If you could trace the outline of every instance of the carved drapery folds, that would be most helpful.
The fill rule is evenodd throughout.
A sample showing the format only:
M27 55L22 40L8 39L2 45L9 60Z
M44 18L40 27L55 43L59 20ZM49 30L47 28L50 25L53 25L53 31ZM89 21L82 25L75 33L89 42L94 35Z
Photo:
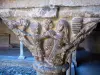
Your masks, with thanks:
M99 22L99 18L82 18L77 17L79 18L73 18L72 21L72 26L68 23L66 19L63 18L58 21L57 25L54 25L53 20L49 19L44 20L42 23L36 22L37 21L32 21L28 19L17 19L11 20L7 18L3 18L3 20L11 30L17 35L19 39L23 41L24 45L30 50L32 54L35 58L38 61L45 62L50 65L63 65L67 63L68 54L69 54L73 51L74 51L78 44L85 39L86 36L89 35L96 26L96 23ZM76 34L73 36L72 38L72 34Z

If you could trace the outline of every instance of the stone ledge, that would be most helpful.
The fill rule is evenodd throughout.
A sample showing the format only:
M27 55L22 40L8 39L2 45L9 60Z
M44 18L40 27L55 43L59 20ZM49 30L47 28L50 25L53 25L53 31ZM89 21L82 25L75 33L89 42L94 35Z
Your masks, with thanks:
M49 5L49 0L0 0L0 8L22 8L35 7L44 7Z
M87 6L96 5L100 5L100 0L50 0L50 5L65 6Z
M43 7L52 5L53 6L57 5L58 6L87 6L96 5L100 5L100 1L98 0L37 0L39 1L35 0L0 0L0 8L23 8L36 7Z
M60 7L59 16L62 17L79 17L77 16L84 17L100 17L100 6L88 6L86 7Z
M57 8L53 8L46 7L42 8L37 8L23 9L0 9L0 17L24 17L31 18L40 17L44 18L48 17L46 18L51 17L56 17L57 13Z

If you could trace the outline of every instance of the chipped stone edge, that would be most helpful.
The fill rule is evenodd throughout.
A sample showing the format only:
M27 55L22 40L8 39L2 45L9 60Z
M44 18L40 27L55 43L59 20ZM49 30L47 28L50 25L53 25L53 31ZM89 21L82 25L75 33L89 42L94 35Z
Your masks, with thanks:
M52 18L57 17L57 7L53 8L47 7L43 7L45 8L36 8L22 9L0 9L0 17L20 17L33 18Z

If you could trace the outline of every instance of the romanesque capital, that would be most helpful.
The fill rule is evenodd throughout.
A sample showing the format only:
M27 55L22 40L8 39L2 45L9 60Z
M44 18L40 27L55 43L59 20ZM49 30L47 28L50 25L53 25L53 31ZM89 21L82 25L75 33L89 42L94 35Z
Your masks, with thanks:
M24 18L17 19L13 19L3 18L4 23L7 24L8 28L12 30L18 37L19 39L23 41L24 45L31 51L33 56L39 61L44 62L44 61L50 65L62 65L68 62L66 61L67 57L67 53L71 53L69 52L74 49L87 35L89 35L96 26L97 22L99 22L99 18L86 18L74 17L72 20L72 24L69 24L67 20L64 18L60 19L57 23L58 24L54 25L53 20L49 19L44 19L43 22L40 23L36 21L32 21L28 19L22 19Z
M37 70L41 72L42 72L45 70L41 69L44 67L49 69L46 69L45 72L51 73L51 72L53 73L58 72L56 73L63 71L61 70L67 71L65 70L69 68L65 65L69 66L69 64L68 60L71 53L76 50L76 47L91 33L96 26L96 25L100 20L100 18L91 18L77 17L73 17L71 21L71 25L66 19L67 18L62 18L56 22L58 23L56 24L55 25L54 20L50 19L44 19L40 22L33 19L17 18L2 18L2 20L8 27L8 28L12 30L16 35L24 44L30 51L34 57L36 61L34 62L37 63L32 66ZM60 65L60 69L59 67ZM43 65L44 64L46 65Z

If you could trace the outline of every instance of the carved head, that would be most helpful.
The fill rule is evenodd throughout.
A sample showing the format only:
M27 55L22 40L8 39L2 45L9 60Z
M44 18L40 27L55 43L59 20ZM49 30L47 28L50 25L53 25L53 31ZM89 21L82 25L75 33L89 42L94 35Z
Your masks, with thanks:
M44 26L43 26L45 30L46 31L47 31L53 28L53 24L52 20L48 19L46 19L43 23Z
M70 40L70 27L68 23L65 19L61 19L56 26L56 30L59 34L59 32L63 32L64 36L63 39L66 41L64 42L69 42Z
M59 32L64 30L62 29L66 29L64 28L68 29L69 24L68 23L65 19L61 19L56 26L56 30Z
M31 30L33 34L40 34L41 30L41 26L38 22L36 23L31 23L30 26Z
M19 29L21 29L23 31L26 29L30 22L26 19L18 19L17 23L19 27Z

